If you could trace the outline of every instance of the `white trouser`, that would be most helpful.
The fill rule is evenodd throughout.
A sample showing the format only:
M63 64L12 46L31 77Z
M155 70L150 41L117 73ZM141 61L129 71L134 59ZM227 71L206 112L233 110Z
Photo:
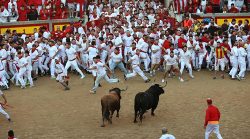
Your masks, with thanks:
M106 59L108 54L106 50L103 50L101 54L101 59L102 63L106 63Z
M12 61L10 61L9 64L9 69L11 74L14 75L15 73L14 66Z
M223 139L220 133L219 128L219 124L208 124L206 128L205 135L205 139L209 139L209 136L212 132L215 133L218 139Z
M2 106L0 104L0 113L4 115L6 118L6 119L10 119L10 118L9 114L5 112Z
M88 54L82 54L80 55L82 63L82 67L85 69L87 69L88 65Z
M128 54L130 50L130 46L126 46L124 49L124 60L126 64L128 60Z
M238 63L237 56L236 58L232 58L230 59L232 67L232 69L231 69L229 74L230 74L232 78L235 78L236 73L237 74L238 67Z
M126 78L130 78L136 76L138 74L142 77L144 81L148 80L148 79L144 74L143 72L138 65L134 65L132 66L133 72L132 73L126 74Z
M21 86L25 86L25 83L23 77L26 72L26 68L24 67L25 68L20 68L17 76L18 81L21 83Z
M1 72L0 70L0 77L2 84L3 85L7 87L8 88L9 88L8 83L8 82L5 76L6 72L7 71L2 70Z
M34 71L37 75L38 73L39 62L37 61L35 61L32 66L32 69L30 70Z
M41 57L38 58L38 66L41 72L44 73L44 70L49 70L49 68L43 64L44 59L45 58L41 56Z
M45 59L44 64L46 67L47 68L49 69L48 64L50 60L50 57L44 56L44 61Z
M240 71L238 75L241 77L244 77L246 69L246 63L245 58L241 57L243 58L239 58L238 61Z
M55 59L51 59L50 66L50 70L52 78L53 77L55 77Z
M6 71L7 66L6 68L7 63L7 60L2 60L2 64L6 72L7 70Z
M140 60L143 61L144 65L144 70L149 71L150 58L149 57L147 53L142 52L140 53L141 57L142 57L144 58Z
M82 72L79 68L77 64L76 58L75 60L70 61L69 59L66 64L65 69L66 77L68 74L67 75L68 71L69 66L70 67L77 70L77 72L82 76L80 77L84 77L83 73Z
M202 63L203 65L203 60L205 56L205 54L203 53L199 53L198 56L199 60L198 65L199 63L199 68L201 68Z
M101 79L103 79L103 78L109 83L114 83L118 82L118 79L110 79L107 75L107 74L102 75L98 75L98 73L95 81L95 84L92 90L95 91L96 91L96 90L99 86Z
M187 67L189 71L189 75L192 76L192 69L191 64L187 61L180 61L180 65L181 67L180 72L182 76L185 65Z
M247 70L250 70L250 55L249 53L247 57L248 65Z
M26 73L28 73L26 75L29 81L31 87L32 86L33 86L32 72L32 68L28 68L30 69L27 69Z

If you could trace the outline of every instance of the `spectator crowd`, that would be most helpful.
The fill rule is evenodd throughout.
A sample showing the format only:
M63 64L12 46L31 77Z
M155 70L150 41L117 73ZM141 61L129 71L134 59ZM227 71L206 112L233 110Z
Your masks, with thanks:
M84 14L84 9L85 5L84 0L32 0L1 0L0 3L0 23L3 22L27 21L38 20L58 19L75 18L82 18Z

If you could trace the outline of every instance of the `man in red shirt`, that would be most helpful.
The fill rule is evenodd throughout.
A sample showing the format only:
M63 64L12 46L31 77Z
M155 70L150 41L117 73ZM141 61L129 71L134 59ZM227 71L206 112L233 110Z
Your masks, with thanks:
M216 106L212 105L212 100L213 99L209 98L208 97L207 102L208 107L206 111L206 115L205 119L204 128L206 129L205 134L205 139L209 139L209 134L210 136L211 132L214 132L215 133L218 139L223 139L219 131L219 124L220 116L220 112L218 108Z
M229 9L229 13L239 13L239 10L237 9L233 3L231 5L231 9Z

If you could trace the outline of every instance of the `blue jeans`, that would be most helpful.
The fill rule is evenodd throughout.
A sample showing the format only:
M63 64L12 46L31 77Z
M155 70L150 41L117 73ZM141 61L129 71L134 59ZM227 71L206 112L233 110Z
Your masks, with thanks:
M126 68L125 68L123 63L122 62L116 63L112 61L111 62L109 66L112 72L112 77L114 77L114 70L117 66L126 76L127 72Z

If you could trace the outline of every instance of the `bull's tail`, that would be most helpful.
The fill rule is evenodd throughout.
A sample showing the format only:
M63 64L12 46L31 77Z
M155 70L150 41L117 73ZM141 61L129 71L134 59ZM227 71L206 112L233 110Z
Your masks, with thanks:
M110 117L109 119L110 115L109 108L108 104L104 104L102 101L102 125L100 126L104 127L104 122L105 120L110 121Z
M138 94L135 96L134 105L134 113L135 111L134 116L134 123L137 123L137 117L138 117L140 112L142 108L141 109L142 102L140 94Z

